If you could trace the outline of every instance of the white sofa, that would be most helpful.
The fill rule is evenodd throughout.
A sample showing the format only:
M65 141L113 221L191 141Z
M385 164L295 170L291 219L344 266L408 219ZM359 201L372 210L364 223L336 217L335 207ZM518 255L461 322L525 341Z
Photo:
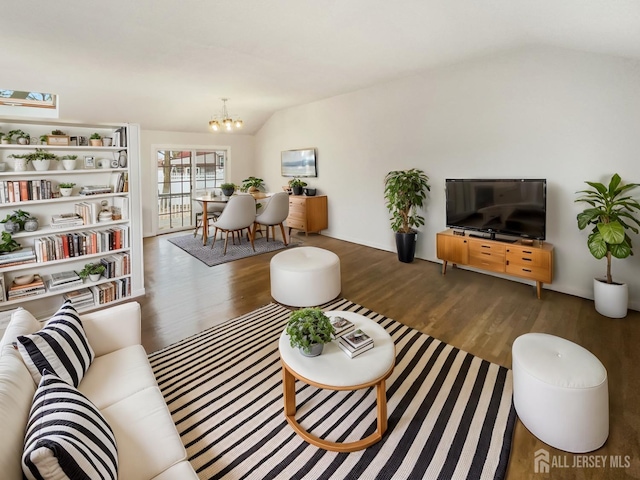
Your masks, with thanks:
M185 450L157 384L141 342L141 320L139 303L131 302L80 316L89 342L96 356L78 387L80 391L96 405L113 430L118 448L118 477L125 480L152 479L161 480L198 478L187 459ZM0 343L0 424L2 431L0 438L0 470L2 478L7 480L22 479L21 459L26 425L33 397L37 387L18 350L13 345L17 336L37 332L44 325L23 309L14 312Z

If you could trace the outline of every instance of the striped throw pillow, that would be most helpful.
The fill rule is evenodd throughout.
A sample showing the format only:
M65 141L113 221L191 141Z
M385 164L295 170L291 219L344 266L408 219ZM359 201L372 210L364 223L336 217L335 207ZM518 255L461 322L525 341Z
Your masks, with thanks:
M96 407L74 387L68 384L56 376L45 371L35 394L26 429L22 467L25 477L31 480L68 478L73 479L117 479L118 460L115 437L112 430Z
M17 337L18 348L25 363L36 383L40 381L41 373L44 369L55 374L68 383L77 387L88 369L95 356L93 351L87 340L82 324L77 312L70 301L66 301L58 311L40 331L32 334Z

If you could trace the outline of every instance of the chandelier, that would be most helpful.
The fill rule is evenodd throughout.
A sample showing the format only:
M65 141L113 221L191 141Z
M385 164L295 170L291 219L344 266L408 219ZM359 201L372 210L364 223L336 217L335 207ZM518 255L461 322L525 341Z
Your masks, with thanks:
M232 131L233 125L237 129L241 129L243 125L243 121L239 119L234 120L229 116L226 105L228 98L222 98L223 104L222 112L220 116L222 120L218 120L218 115L214 120L209 121L209 125L212 130L216 132L221 131L223 128L227 131Z

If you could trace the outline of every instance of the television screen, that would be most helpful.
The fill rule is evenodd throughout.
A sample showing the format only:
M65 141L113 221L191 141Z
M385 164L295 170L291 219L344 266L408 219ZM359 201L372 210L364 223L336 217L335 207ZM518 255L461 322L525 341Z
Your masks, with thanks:
M544 240L546 235L546 179L446 179L446 227L467 229L492 234L500 234Z
M281 172L284 177L317 177L316 151L313 147L312 148L304 149L282 151L281 156Z

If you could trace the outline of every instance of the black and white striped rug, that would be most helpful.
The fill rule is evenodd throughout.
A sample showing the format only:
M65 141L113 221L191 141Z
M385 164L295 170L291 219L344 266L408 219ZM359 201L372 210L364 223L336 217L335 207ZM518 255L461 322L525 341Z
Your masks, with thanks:
M381 441L362 451L351 453L329 452L308 444L295 434L284 418L278 341L291 311L277 304L271 304L210 329L150 355L152 367L192 463L201 479L420 479L505 478L516 413L512 404L512 375L510 370L483 360L346 300L342 299L323 306L324 310L347 310L357 312L379 323L391 334L396 346L396 368L387 382L388 429ZM374 432L376 425L376 401L374 388L352 391L321 390L297 381L297 419L308 431L332 441L355 441Z

